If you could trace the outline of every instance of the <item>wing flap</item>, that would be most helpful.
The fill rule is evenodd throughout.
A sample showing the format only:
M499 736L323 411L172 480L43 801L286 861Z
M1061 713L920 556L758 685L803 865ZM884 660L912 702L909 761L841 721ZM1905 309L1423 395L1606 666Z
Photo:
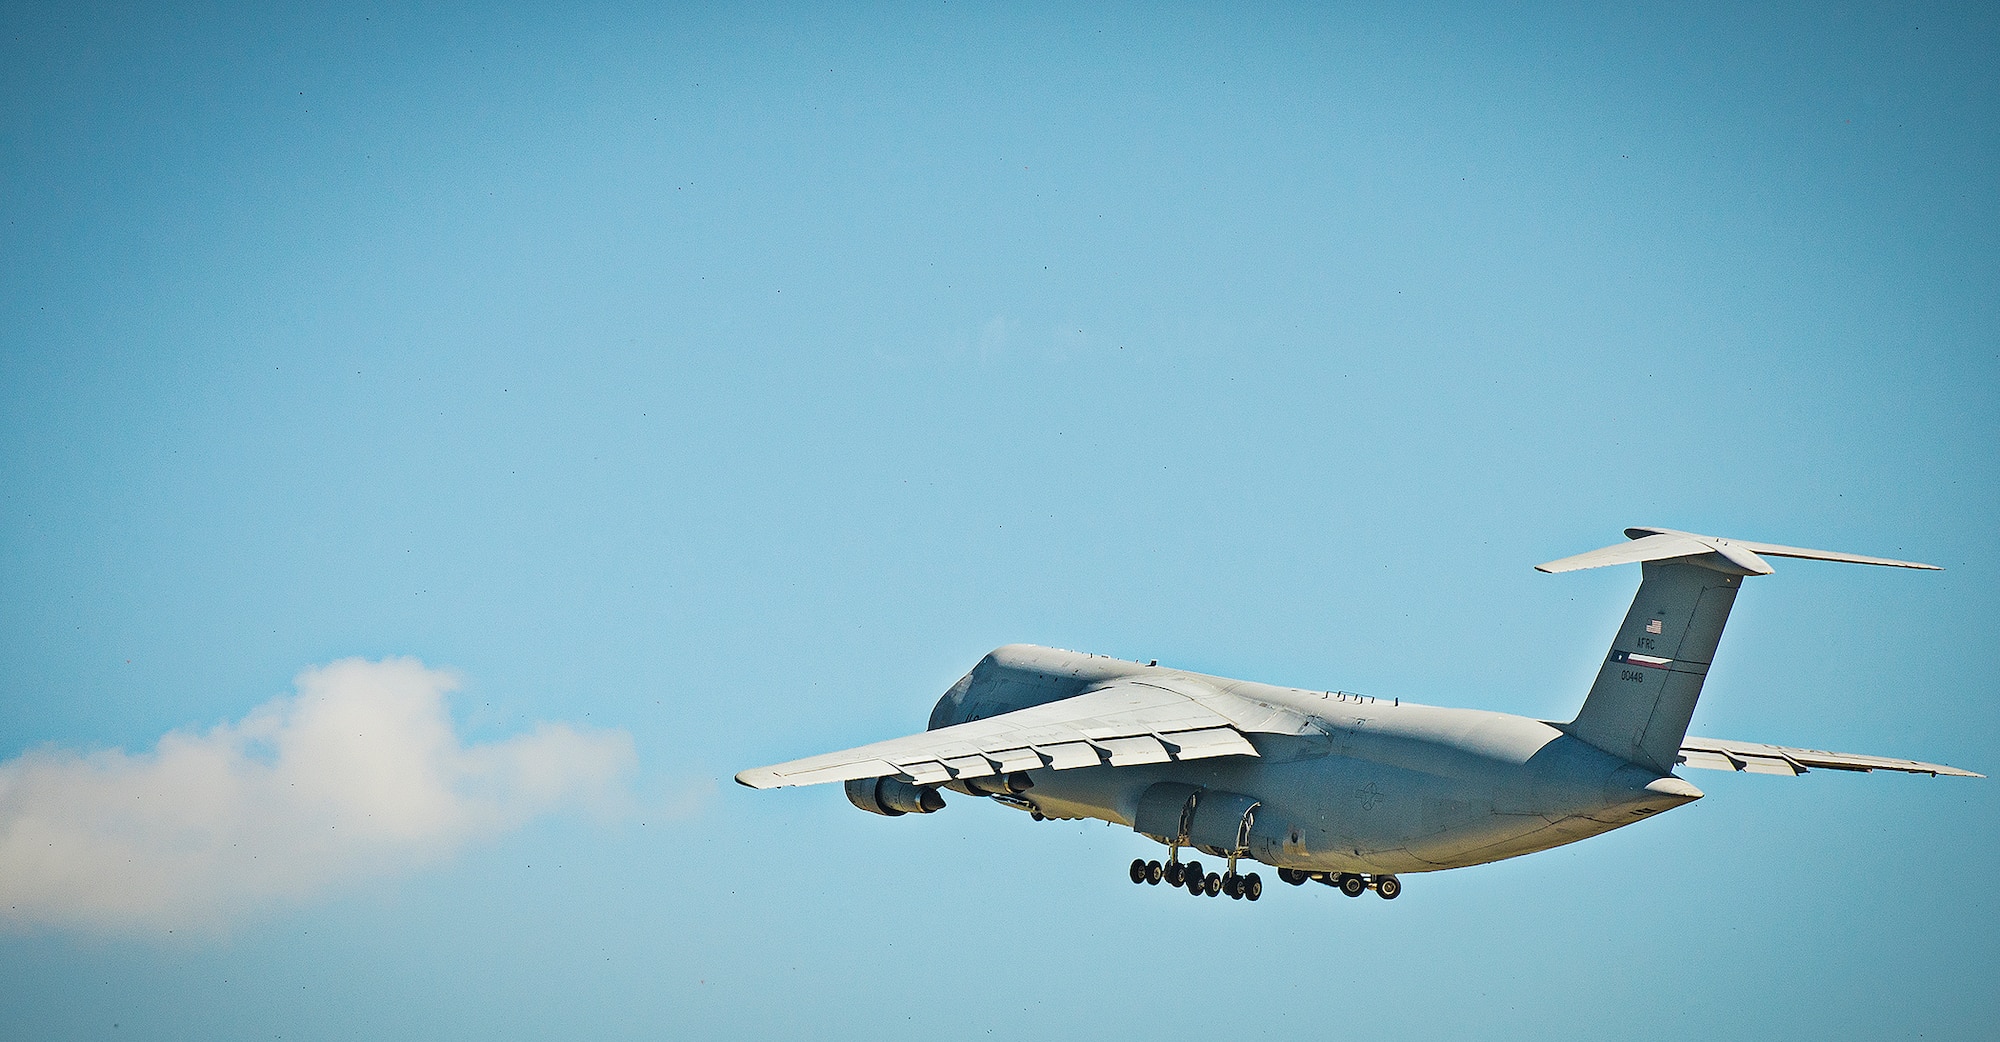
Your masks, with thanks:
M1680 752L1680 762L1687 767L1794 776L1815 768L1865 772L1883 770L1907 773L1969 777L1985 777L1974 772L1954 767L1912 760L1694 737L1684 738Z
M1192 693L1177 679L1172 688L1159 683L1124 681L1066 699L893 740L740 772L736 780L752 788L773 788L897 774L922 785L1046 767L1062 771L1107 763L1118 766L1258 753L1237 728L1242 724L1218 708L1246 717L1239 699L1205 687Z
M944 765L951 773L954 779L961 779L983 777L996 773L994 766L985 756L975 755L971 756L956 757L942 761Z
M1114 766L1125 766L1150 763L1167 762L1171 758L1165 746L1157 739L1149 735L1106 738L1095 743L1106 751L1108 762Z
M938 784L952 779L951 772L939 761L922 761L912 764L900 765L902 774L908 776L914 784Z
M1037 748L1049 758L1049 766L1057 770L1064 770L1098 765L1102 762L1096 747L1086 741L1056 743Z
M1233 727L1214 727L1194 730L1162 733L1157 736L1171 748L1176 759L1183 760L1230 755L1257 755L1255 748Z
M1046 766L1048 761L1044 756L1029 747L1019 749L1005 750L989 754L996 764L999 772L1007 773L1037 769Z

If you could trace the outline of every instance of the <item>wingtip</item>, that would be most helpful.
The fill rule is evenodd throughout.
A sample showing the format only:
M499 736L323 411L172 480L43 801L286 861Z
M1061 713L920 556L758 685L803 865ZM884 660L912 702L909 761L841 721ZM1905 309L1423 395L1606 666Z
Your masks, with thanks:
M759 779L767 779L769 775L769 770L761 769L748 769L734 774L734 780L739 784L754 789L765 789L773 786L767 784L759 784Z

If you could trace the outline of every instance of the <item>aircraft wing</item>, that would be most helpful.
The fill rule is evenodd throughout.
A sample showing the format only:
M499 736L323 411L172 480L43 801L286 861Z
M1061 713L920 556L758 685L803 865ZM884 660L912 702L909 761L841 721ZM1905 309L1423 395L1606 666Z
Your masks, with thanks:
M1688 767L1796 776L1814 768L1867 772L1878 770L1969 777L1985 777L1974 772L1944 765L1892 758L1695 737L1683 738L1679 762Z
M920 786L1042 768L1061 770L1105 764L1119 766L1235 755L1259 755L1238 729L1270 714L1269 707L1205 687L1191 693L1185 680L1122 681L1077 696L909 736L737 773L738 783L761 789L895 775ZM1240 709L1225 716L1219 708Z

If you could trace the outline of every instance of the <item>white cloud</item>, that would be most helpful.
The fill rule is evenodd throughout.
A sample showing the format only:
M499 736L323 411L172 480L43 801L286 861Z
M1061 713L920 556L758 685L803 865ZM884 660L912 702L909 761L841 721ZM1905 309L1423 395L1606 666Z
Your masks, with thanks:
M345 660L305 671L296 678L297 693L262 704L241 720L203 732L171 731L152 752L35 750L0 764L0 923L125 928L216 927L250 910L301 898L343 881L410 870L551 811L577 807L606 811L623 805L635 757L629 733L546 724L502 741L467 746L456 733L444 703L457 679L412 659Z

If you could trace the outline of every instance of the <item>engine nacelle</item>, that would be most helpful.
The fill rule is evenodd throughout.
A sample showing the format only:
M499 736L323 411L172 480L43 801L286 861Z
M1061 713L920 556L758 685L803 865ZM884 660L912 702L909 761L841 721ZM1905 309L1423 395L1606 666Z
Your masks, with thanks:
M1017 771L1002 775L994 775L963 780L952 784L971 795L980 796L1009 795L1020 795L1033 787L1033 781L1026 772Z
M915 786L892 777L852 779L845 782L845 792L851 803L862 810L885 816L899 816L910 813L925 814L941 810L946 803L934 787Z

